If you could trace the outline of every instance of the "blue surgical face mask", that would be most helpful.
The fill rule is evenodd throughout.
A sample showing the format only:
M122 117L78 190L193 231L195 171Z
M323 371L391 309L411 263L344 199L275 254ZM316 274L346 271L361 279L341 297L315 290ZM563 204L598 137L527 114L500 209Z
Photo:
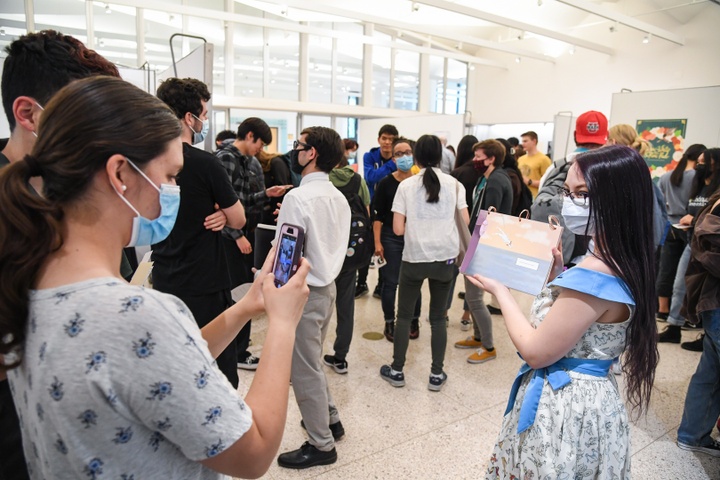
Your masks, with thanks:
M204 142L205 139L209 130L209 119L201 120L196 116L192 114L193 117L202 122L202 127L200 132L196 132L192 127L190 127L193 132L193 145L195 145Z
M161 242L168 237L174 226L178 213L180 202L180 187L176 185L162 184L159 188L131 161L127 159L129 164L159 192L159 199L161 210L159 217L152 220L143 217L139 212L120 192L115 191L125 203L135 212L136 216L133 220L132 232L130 241L126 247L143 246L150 246Z
M406 155L397 159L396 158L396 162L397 168L401 171L406 172L410 170L414 164L414 161L412 155Z

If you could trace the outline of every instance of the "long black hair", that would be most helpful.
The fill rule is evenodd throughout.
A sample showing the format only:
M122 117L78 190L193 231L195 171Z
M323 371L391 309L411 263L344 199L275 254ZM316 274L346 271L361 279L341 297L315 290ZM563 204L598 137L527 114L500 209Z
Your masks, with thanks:
M703 151L705 169L697 172L694 179L689 198L693 198L699 195L706 185L707 180L709 179L707 185L708 196L710 196L720 188L720 148L710 148Z
M654 200L652 182L646 163L636 150L626 146L615 145L580 154L575 161L586 182L590 197L590 213L595 225L595 252L628 287L635 304L632 314L626 340L627 345L624 366L628 400L632 407L642 413L648 406L659 357L657 346L657 329L655 319L656 300L653 226L652 221Z
M442 158L442 144L439 138L434 135L422 135L418 140L414 149L414 156L417 163L426 170L423 175L423 185L427 192L427 203L436 203L439 201L440 183L436 173L432 168L438 166Z
M473 146L479 141L475 136L471 135L465 135L461 140L458 145L457 150L456 160L454 166L455 170L460 167L470 161L471 161L474 156Z
M678 187L681 185L684 174L688 161L697 161L698 157L707 149L703 144L693 144L684 152L680 160L670 176L670 182L673 186Z
M506 140L501 138L497 138L496 140L503 144L506 150L505 157L502 166L505 169L514 171L520 180L522 181L523 176L518 167L517 160L514 155L511 151L512 147L510 143Z

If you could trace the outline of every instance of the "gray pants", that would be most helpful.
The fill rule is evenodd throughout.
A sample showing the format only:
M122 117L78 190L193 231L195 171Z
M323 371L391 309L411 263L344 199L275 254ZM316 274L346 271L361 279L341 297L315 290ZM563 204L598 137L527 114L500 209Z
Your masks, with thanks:
M321 357L322 357L323 345L332 314L336 293L335 283L322 287L310 287L309 297L296 331L291 372L291 379L294 392L309 438L309 443L322 451L331 451L334 447L334 441L328 425L340 421L335 404L329 391Z
M484 290L471 283L467 278L463 276L465 283L465 288L466 294L465 298L473 320L474 334L475 339L480 339L484 348L489 349L494 348L491 316L483 299Z

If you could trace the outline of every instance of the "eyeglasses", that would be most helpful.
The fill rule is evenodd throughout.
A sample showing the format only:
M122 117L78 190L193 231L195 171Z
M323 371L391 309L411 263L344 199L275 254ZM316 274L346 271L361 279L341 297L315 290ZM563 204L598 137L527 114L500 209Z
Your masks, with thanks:
M404 151L398 151L393 153L393 157L397 159L398 159L404 156L412 156L413 153L412 150L408 150Z
M590 198L590 194L587 192L579 192L575 193L568 190L567 188L561 187L560 190L563 196L570 198L572 202L576 205L585 207L589 205Z
M305 151L309 150L314 147L310 145L296 140L293 143L293 150ZM298 147L302 147L303 148L298 148Z

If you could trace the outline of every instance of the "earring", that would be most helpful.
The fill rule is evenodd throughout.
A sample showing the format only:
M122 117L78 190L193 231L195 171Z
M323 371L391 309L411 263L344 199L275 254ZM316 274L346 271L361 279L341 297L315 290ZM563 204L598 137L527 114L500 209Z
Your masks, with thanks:
M127 186L123 184L121 187L121 189L123 192L127 190Z

